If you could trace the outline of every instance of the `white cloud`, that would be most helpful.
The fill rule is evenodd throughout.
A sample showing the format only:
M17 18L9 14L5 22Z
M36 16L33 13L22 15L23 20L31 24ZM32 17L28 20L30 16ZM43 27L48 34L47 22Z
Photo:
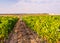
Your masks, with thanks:
M20 0L20 1L13 5L12 4L10 8L1 8L0 10L0 14L1 12L4 13L2 12L7 13L59 13L60 11L60 3L58 3L55 1L56 2L52 1L52 3L47 3L51 1L49 0L29 0L32 2L28 3L30 2L24 2L27 0L21 0L23 1ZM45 3L34 3L37 2L41 2L42 1L47 2Z
M54 1L53 3L45 3L45 4L42 4L42 3L39 4L39 3L27 3L27 2L24 2L24 0L17 3L12 7L12 11L14 11L14 14L16 12L18 13L20 12L20 13L41 13L41 12L44 12L44 13L47 12L47 13L54 13L60 11L60 9L58 9L58 7L60 8L59 6L56 5L59 5L59 3L55 3ZM36 0L33 0L33 1L31 0L32 2L35 2ZM40 0L41 2L42 0ZM36 1L39 1L39 0ZM48 0L45 1L48 1ZM57 6L57 7L56 6Z

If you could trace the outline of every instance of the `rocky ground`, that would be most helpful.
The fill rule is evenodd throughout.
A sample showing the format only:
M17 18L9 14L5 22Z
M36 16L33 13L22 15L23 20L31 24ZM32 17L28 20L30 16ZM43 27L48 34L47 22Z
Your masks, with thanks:
M9 39L4 43L40 43L40 40L36 33L31 30L26 26L24 22L19 20L15 26L13 32L9 35Z

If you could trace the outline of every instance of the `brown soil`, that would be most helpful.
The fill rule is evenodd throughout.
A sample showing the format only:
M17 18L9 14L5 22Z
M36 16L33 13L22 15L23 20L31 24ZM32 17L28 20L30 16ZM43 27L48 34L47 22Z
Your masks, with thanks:
M36 33L31 30L26 26L24 22L19 20L15 26L13 32L11 32L11 35L10 33L9 38L5 43L40 43L40 40Z

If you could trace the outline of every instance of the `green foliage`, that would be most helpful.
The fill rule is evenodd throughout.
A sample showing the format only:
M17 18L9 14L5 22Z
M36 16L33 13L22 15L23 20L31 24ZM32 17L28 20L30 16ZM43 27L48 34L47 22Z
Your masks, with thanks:
M23 17L22 19L26 24L29 27L33 30L44 40L46 38L46 40L48 40L48 43L55 43L60 40L60 16L49 16L48 14L47 16L25 16L25 17ZM44 37L46 37L44 38Z
M4 38L8 38L8 35L12 30L14 26L18 19L17 17L10 17L6 16L8 17L0 16L0 39Z

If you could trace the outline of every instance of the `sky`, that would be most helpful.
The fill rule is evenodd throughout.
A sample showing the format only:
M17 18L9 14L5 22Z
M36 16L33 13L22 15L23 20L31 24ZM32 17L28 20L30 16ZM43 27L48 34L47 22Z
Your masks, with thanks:
M60 14L60 0L0 0L0 13L55 13L58 14L56 13Z

